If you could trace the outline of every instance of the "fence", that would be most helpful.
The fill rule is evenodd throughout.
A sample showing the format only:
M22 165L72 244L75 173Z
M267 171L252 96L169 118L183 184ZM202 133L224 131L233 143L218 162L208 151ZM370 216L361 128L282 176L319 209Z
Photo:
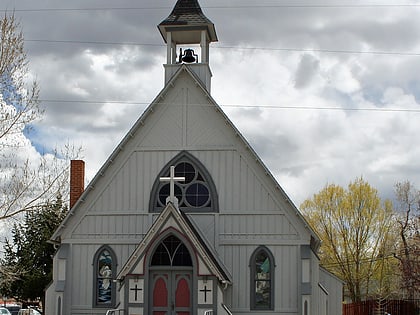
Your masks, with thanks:
M420 315L420 300L369 300L356 303L343 304L343 315L388 315L386 314L395 315Z

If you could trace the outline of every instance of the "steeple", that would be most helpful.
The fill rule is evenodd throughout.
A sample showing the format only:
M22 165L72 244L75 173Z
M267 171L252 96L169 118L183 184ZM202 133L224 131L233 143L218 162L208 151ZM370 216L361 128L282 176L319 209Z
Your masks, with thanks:
M165 65L165 85L170 80L172 76L182 64L188 64L190 69L202 80L208 91L210 91L210 86L211 72L209 66L209 43L218 41L214 25L204 14L197 0L178 0L170 15L158 25L159 30L167 46L167 62ZM198 54L189 46L199 46L200 50Z

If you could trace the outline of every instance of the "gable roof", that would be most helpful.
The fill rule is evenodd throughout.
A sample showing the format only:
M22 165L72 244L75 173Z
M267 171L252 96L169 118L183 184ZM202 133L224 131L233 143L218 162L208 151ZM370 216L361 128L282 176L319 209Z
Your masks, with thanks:
M123 279L135 266L139 260L146 252L157 235L163 232L167 227L166 225L171 218L173 219L174 223L170 223L171 227L180 229L194 246L197 253L204 262L210 271L217 277L220 282L227 284L231 283L232 279L229 273L210 246L208 245L185 213L176 208L172 203L168 203L164 210L158 216L136 249L129 258L120 271L117 276L117 279Z
M173 86L180 76L185 73L193 79L196 85L206 97L210 105L215 107L216 110L231 128L236 136L238 137L259 165L263 168L265 173L272 181L284 200L290 205L290 208L300 220L311 235L311 248L316 252L320 244L320 239L294 204L290 199L269 170L251 146L219 106L206 89L203 83L198 77L190 68L189 64L180 64L178 69L170 80L143 113L113 152L89 184L79 199L68 213L66 217L51 237L51 242L60 243L62 231L70 220L75 217L91 190L93 190L98 181L105 175L108 170L123 150L133 138L136 133L140 131L150 115L155 111L155 107L159 105L161 101Z

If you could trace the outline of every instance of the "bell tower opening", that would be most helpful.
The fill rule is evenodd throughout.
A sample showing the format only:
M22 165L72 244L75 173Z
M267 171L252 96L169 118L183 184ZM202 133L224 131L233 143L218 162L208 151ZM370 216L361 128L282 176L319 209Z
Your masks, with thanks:
M157 26L167 46L167 61L165 65L165 84L167 84L181 64L188 64L190 68L199 78L204 84L207 90L210 91L210 84L211 72L209 66L209 43L218 41L214 25L203 13L197 0L178 0L171 14Z
M185 62L186 63L194 63L194 62L198 63L198 55L193 51L195 50L188 48L187 50L186 48L184 52L183 53L182 48L180 48L179 59L179 63Z

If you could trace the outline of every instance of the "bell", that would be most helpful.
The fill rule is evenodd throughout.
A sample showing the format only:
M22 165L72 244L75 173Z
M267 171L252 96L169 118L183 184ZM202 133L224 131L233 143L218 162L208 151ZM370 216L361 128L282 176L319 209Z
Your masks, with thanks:
M186 49L182 57L182 61L186 63L191 63L196 62L198 58L196 57L199 57L195 54L193 49Z

